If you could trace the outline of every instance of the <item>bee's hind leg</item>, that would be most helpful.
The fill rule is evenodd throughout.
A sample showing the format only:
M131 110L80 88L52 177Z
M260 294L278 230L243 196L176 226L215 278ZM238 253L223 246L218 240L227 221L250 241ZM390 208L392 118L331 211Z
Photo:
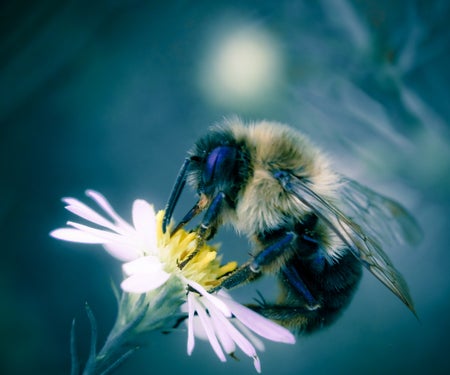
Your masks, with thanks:
M221 282L220 286L229 289L245 284L258 278L264 273L260 271L265 267L272 268L279 258L286 255L292 247L290 245L299 238L295 232L287 231L273 243L261 251L251 260L234 272ZM275 267L271 272L279 273L288 285L292 289L301 296L300 298L305 302L304 307L309 311L319 309L320 304L312 294L295 267L285 263L281 268Z
M230 289L247 283L255 280L262 275L261 268L272 264L288 249L290 244L295 240L296 234L292 232L287 232L282 237L260 252L252 259L244 264L235 271L225 278L217 289L222 288Z
M322 306L320 304L312 294L309 289L306 285L295 267L287 265L285 265L281 270L283 277L290 286L292 288L299 294L302 296L305 301L305 308L311 311L316 310Z

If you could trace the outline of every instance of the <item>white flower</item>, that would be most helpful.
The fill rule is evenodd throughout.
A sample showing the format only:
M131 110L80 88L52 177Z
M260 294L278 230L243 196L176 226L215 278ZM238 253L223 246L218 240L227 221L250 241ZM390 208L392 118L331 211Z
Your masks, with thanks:
M224 362L226 358L224 352L233 357L238 346L245 354L253 359L256 371L261 373L261 363L255 349L264 350L264 344L255 334L272 341L291 344L295 344L295 337L290 331L265 318L248 308L236 302L225 291L220 291L214 296L209 295L200 287L199 294L192 292L188 293L187 303L181 308L188 313L188 340L187 349L189 356L192 352L195 344L195 336L208 340L219 359Z
M222 291L212 294L206 290L219 285L221 277L233 271L237 265L234 261L221 266L216 248L202 242L199 247L197 232L187 232L180 228L174 235L162 232L163 210L156 215L152 206L143 200L135 200L132 209L132 226L117 214L105 198L98 192L89 190L85 193L105 212L106 218L75 198L65 198L66 208L96 227L68 221L68 227L52 231L50 236L67 241L91 244L100 244L113 256L123 262L122 268L126 277L121 284L122 290L135 294L146 294L144 299L134 297L131 293L121 300L116 327L112 332L112 338L117 333L122 334L124 327L134 327L136 333L161 328L172 320L180 306L183 311L188 314L188 339L187 349L189 356L194 348L195 336L208 339L214 351L221 361L226 361L225 353L233 357L237 346L248 356L253 358L256 371L262 371L256 349L263 350L264 346L262 342L255 334L270 340L285 343L294 343L296 338L287 330L234 301L229 295ZM186 259L190 259L182 269L177 266Z

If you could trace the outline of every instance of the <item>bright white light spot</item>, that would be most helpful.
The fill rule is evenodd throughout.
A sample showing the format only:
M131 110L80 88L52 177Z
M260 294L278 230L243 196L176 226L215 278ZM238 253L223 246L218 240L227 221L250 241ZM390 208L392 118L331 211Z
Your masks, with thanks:
M223 105L247 105L261 102L274 93L272 91L280 79L282 67L280 52L277 44L273 37L265 30L254 27L239 27L228 25L211 42L211 47L202 67L201 74L202 87L208 99Z

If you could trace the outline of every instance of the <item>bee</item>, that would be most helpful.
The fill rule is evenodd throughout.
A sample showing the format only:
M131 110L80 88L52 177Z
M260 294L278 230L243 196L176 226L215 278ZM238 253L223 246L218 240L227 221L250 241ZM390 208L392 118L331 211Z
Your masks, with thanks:
M405 242L414 243L420 239L420 230L415 221L400 204L356 182L333 171L327 158L303 134L283 124L264 121L245 125L239 118L231 118L214 127L198 141L183 163L168 201L163 222L163 231L165 232L186 182L198 193L198 200L177 225L174 232L188 223L198 214L204 213L197 230L200 238L205 241L211 239L222 224L230 224L240 233L247 235L253 245L251 258L233 272L222 279L219 287L229 289L254 281L264 275L272 274L278 279L280 292L275 304L262 300L250 308L298 333L309 333L334 322L350 302L361 279L363 267L367 269L386 286L415 314L413 303L406 282L383 250L385 246ZM188 258L179 267L185 267Z

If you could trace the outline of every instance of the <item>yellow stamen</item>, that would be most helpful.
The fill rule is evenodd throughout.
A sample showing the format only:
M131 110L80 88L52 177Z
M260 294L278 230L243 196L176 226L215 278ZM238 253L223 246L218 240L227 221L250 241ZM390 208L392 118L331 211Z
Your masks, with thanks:
M160 251L160 257L166 266L167 272L175 273L180 273L186 278L197 282L207 289L212 288L220 284L220 278L236 269L237 267L237 262L231 262L221 265L221 257L217 255L218 245L212 246L207 244L203 241L196 255L180 270L177 265L184 261L197 247L198 237L196 232L188 232L183 229L178 230L171 238L170 234L171 230L170 225L166 233L162 233L162 219L164 215L164 211L159 211L156 217L157 233L157 244Z

